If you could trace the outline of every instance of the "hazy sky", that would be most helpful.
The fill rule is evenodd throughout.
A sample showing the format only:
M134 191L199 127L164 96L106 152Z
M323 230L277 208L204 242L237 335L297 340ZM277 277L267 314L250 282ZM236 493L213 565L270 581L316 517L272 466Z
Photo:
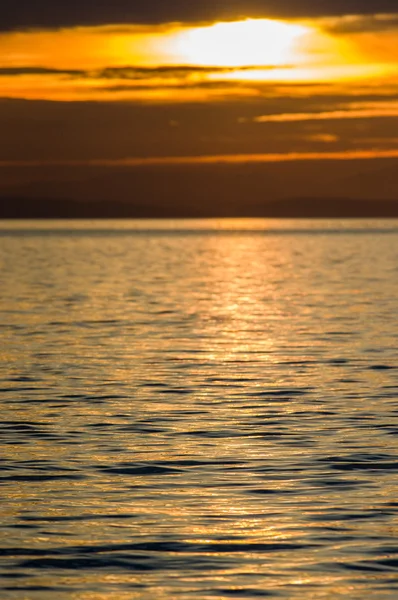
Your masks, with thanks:
M316 178L318 160L345 161L361 162L360 172L374 171L373 161L398 159L398 11L395 0L366 1L362 0L268 0L227 0L191 2L184 0L112 1L86 0L62 2L17 0L0 6L0 129L3 137L0 147L0 192L11 188L34 191L38 180L57 181L60 166L68 167L67 179L80 178L85 168L101 167L111 170L121 165L159 165L239 163L312 162ZM391 186L398 191L398 184L390 167L386 197L392 197Z

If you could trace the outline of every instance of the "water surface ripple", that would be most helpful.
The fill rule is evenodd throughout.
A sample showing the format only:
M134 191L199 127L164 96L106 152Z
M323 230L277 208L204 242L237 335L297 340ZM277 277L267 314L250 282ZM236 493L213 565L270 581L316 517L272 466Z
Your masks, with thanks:
M265 221L210 223L137 222L0 224L1 340L0 492L1 496L0 588L3 599L117 600L265 598L332 600L394 599L398 597L398 222Z

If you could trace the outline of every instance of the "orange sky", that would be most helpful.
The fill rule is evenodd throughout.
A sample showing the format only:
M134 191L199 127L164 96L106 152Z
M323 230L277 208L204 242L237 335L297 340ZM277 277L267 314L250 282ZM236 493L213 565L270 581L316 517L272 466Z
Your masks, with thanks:
M266 19L248 19L235 22L207 24L195 27L178 24L151 26L117 25L49 30L16 31L0 34L0 83L3 97L58 100L135 100L202 101L208 98L235 95L252 95L258 93L252 83L283 82L339 82L344 85L361 82L381 86L398 81L398 59L397 30L391 28L393 16L384 15L382 21L386 30L366 31L358 30L361 18L319 19L285 22ZM375 23L380 22L381 17L374 17Z
M227 162L311 161L317 158L354 160L397 157L398 150L398 19L396 14L323 17L289 20L242 18L236 21L189 24L176 22L150 25L118 24L61 27L57 29L41 28L0 32L0 126L3 142L0 148L0 168L28 165L119 165ZM13 177L0 179L0 187L6 185ZM21 182L31 176L21 171Z

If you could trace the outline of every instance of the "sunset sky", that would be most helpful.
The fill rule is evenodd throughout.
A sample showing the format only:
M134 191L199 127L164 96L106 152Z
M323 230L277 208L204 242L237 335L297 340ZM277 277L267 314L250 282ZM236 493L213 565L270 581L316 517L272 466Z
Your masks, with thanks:
M380 171L381 160L388 164L386 189L379 196L398 199L398 183L394 165L398 167L398 14L395 0L304 1L248 0L187 2L182 0L118 0L114 2L17 0L0 9L0 193L43 194L42 181L53 194L57 181L85 179L94 168L114 174L118 168L165 167L196 165L283 163L312 163L315 178L319 162L330 162L333 174L360 177L362 172ZM352 172L341 164L350 161ZM319 180L316 193L323 193Z

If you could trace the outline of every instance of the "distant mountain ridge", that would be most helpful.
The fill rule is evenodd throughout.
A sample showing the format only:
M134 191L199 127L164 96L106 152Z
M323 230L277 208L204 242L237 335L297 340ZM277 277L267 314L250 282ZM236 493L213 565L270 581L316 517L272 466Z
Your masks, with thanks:
M0 197L0 219L93 218L186 218L226 217L301 218L398 218L398 200L369 200L333 198L292 198L260 202L257 198L256 202L234 200L229 203L228 198L220 198L219 202L214 202L214 197L199 203L187 203L176 198L174 202L165 202L152 197L143 202L125 201L89 201L60 199L12 197Z
M12 167L0 169L0 218L91 218L268 217L336 218L351 217L398 217L398 159L371 160L328 160L229 164L159 165L104 167L70 166Z

